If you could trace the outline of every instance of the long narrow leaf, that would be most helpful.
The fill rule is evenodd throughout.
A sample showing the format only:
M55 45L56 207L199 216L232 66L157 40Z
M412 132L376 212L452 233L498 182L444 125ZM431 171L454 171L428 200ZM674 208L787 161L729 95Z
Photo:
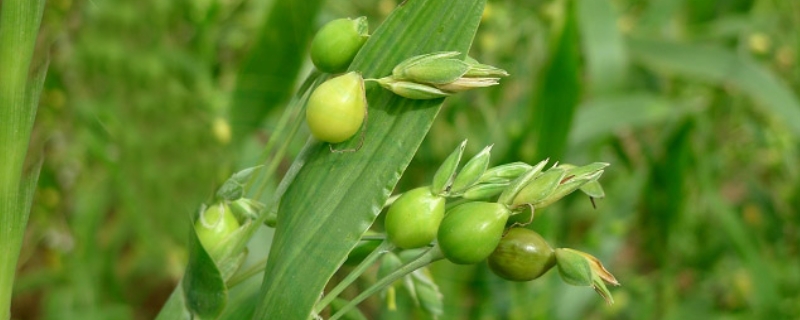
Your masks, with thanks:
M624 86L627 75L628 58L623 36L617 26L618 17L611 0L593 0L591 1L578 1L577 8L583 50L586 60L589 89L594 93L604 93L618 91Z
M270 110L284 104L290 97L314 28L314 20L322 4L322 0L276 0L272 5L253 48L244 62L237 76L237 85L234 94L230 114L235 140L245 141L241 138L256 129Z
M574 146L585 143L594 139L603 138L613 133L617 130L625 128L638 128L656 124L683 116L692 111L688 107L658 96L646 93L631 93L623 96L614 96L598 98L584 102L580 107L575 117L575 121L570 136L570 145Z
M296 160L304 162L304 166L282 200L280 205L277 226L255 319L304 319L308 318L327 281L344 261L347 255L374 220L429 129L442 103L442 99L421 101L403 99L375 85L369 85L368 89L369 115L364 146L359 151L351 153L331 153L326 144L311 142L306 146L309 157ZM351 70L361 71L366 79L387 76L396 64L411 56L437 51L454 50L466 54L476 31L485 1L413 0L400 5L374 33L351 65ZM337 149L355 148L356 140Z
M681 76L693 78L719 85L729 85L745 93L784 121L785 125L796 135L800 136L800 100L785 83L781 82L773 73L749 59L719 47L701 46L642 39L630 39L629 43L631 52L635 59L644 64L659 70Z
M578 29L574 1L567 1L567 16L564 26L553 47L549 63L543 72L541 80L535 84L536 97L533 101L531 116L528 127L530 134L522 136L521 139L532 138L535 148L535 153L532 159L542 159L550 157L556 159L560 158L565 149L567 138L575 111L580 99L581 89L580 85L579 64ZM520 140L517 144L521 146L524 140Z
M38 104L38 99L46 73L46 66L39 68L30 82L28 77L37 36L44 8L44 1L28 0L6 0L1 2L0 13L0 131L0 198L0 319L10 319L10 303L16 266L28 218L32 196L38 177L38 165L32 170L22 170L28 148L30 136Z

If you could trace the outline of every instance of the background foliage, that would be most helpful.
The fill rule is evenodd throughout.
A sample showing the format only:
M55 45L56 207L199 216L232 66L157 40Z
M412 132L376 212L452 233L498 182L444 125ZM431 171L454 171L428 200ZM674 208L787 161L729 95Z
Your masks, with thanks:
M681 0L613 0L537 1L489 0L470 54L478 60L505 68L513 75L500 86L449 98L396 190L401 192L430 181L435 169L460 140L469 138L468 156L493 143L493 164L520 160L533 163L545 157L571 163L602 161L613 163L602 179L608 196L594 210L586 199L576 195L541 213L532 226L555 246L577 248L597 255L624 285L612 290L617 303L608 307L588 289L566 287L553 272L532 283L509 283L491 274L485 265L466 267L439 262L431 269L445 297L445 319L469 319L750 317L789 317L800 314L800 215L800 164L798 151L800 132L800 42L800 2L771 0L689 1ZM373 31L398 3L393 0L364 0L315 2L270 0L145 1L49 0L40 33L40 51L50 51L51 62L30 149L44 151L45 159L22 251L11 313L17 319L152 319L180 278L185 264L189 216L235 168L251 165L299 80L310 68L305 47L313 30L335 17L367 15ZM377 298L362 306L371 318L406 319L415 313L401 293L399 311L388 311ZM271 231L265 230L251 246L251 261L267 255ZM287 167L304 142L299 138L286 160ZM260 276L241 288L259 287Z

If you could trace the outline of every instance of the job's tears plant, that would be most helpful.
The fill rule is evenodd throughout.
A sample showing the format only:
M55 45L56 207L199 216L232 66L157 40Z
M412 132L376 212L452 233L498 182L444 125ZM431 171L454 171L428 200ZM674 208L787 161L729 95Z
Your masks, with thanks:
M400 195L389 205L384 226L387 238L318 303L315 311L320 312L338 297L341 292L383 254L378 281L344 306L340 306L330 319L337 319L353 309L359 302L380 291L391 309L397 286L403 286L418 306L424 306L434 295L421 296L407 275L417 270L424 270L428 264L443 259L459 264L476 264L488 259L490 269L500 277L514 281L530 281L538 278L557 265L564 280L567 284L592 287L611 303L610 294L602 281L618 286L616 279L591 255L567 248L554 249L537 232L523 228L532 222L535 212L551 205L565 196L592 182L591 196L604 195L598 181L608 164L599 162L583 166L556 164L547 168L548 159L533 165L517 162L489 168L491 146L485 148L459 168L466 140L445 159L434 176L431 185L413 189ZM448 201L459 202L446 210L442 218L441 211ZM509 218L524 215L527 221ZM432 230L438 227L434 241ZM399 260L394 254L408 258ZM436 286L431 280L426 286Z
M565 283L592 287L610 301L610 295L603 282L617 284L616 279L591 255L566 248L552 249L545 239L533 231L523 228L533 222L536 213L578 189L595 199L604 197L604 193L598 181L608 164L597 163L581 166L558 164L547 167L549 159L531 165L520 161L490 167L492 145L486 147L461 165L466 142L464 141L444 160L429 183L393 197L387 203L383 229L377 228L364 234L344 263L352 267L346 277L319 299L309 317L320 318L330 305L331 319L360 316L356 305L372 295L381 294L391 309L400 286L423 311L435 316L442 313L442 297L427 267L430 263L445 259L457 264L476 264L488 259L492 271L505 279L530 282L557 265ZM290 104L293 112L304 115L312 134L317 140L333 144L348 141L361 129L362 143L368 110L365 81L375 82L396 95L415 100L438 99L467 90L495 85L508 74L502 69L480 63L470 58L460 59L457 51L436 52L410 57L396 65L390 74L378 79L364 79L359 71L349 66L367 37L366 19L360 18L355 20L343 19L327 24L313 40L311 56L316 68L327 73L348 73L310 77ZM280 227L280 220L276 213L281 198L302 165L291 168L278 187L272 201L266 204L253 200L261 198L262 185L251 192L255 179L253 173L262 170L273 174L280 157L276 160L234 174L218 191L208 207L202 206L194 219L194 228L190 238L189 262L177 296L169 301L159 317L165 319L187 314L199 318L217 318L225 308L228 290L265 268L265 261L239 272L247 253L246 244L257 228L265 224ZM374 264L380 261L381 265L376 282L349 301L338 296ZM265 155L270 154L281 139L290 140L302 120L298 120L288 136L276 135L268 142ZM284 142L275 154L280 155L287 147Z

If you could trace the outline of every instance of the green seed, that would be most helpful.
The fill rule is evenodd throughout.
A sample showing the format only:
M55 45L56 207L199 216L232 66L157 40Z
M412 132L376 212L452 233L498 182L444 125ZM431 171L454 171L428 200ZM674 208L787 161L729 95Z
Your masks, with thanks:
M556 263L554 252L548 243L537 232L524 228L513 228L506 233L495 250L488 259L488 263L491 270L499 276L505 279L515 281L529 281L539 277L551 269Z
M436 237L439 226L443 218L445 209L445 198L431 193L430 187L421 187L407 192L400 196L392 205L386 215L385 222L385 228L388 239L399 248L407 249L423 247L431 243Z
M201 243L206 250L212 257L217 258L221 253L221 249L220 244L222 244L226 237L235 232L240 226L238 221L226 203L219 203L211 206L202 213L195 223L195 230Z
M317 68L321 71L329 73L340 73L346 70L354 58L369 36L366 17L360 17L355 19L344 18L331 21L320 29L312 41L310 54L312 61Z
M507 220L511 211L504 205L498 203L482 202L469 202L457 206L448 211L440 226L437 238L442 252L449 261L458 264L475 264L485 259L494 251L500 240Z
M362 127L367 107L363 80L360 74L355 72L350 73L330 79L320 85L311 95L308 102L306 113L306 119L312 134L318 140L331 143L339 143L349 139Z

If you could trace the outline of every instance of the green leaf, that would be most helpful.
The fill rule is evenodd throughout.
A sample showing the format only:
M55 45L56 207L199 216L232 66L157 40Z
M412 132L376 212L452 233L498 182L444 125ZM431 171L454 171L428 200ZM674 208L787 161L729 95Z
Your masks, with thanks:
M592 0L590 1L578 1L577 7L580 24L581 39L584 55L586 60L589 89L594 93L604 93L618 91L624 86L627 75L628 58L623 37L617 25L619 19L611 0Z
M221 314L227 302L227 289L220 271L208 252L203 248L195 231L191 227L189 246L189 259L182 282L183 291L187 308L195 315L202 319L214 319Z
M237 82L231 107L230 116L233 132L233 141L244 141L243 137L255 130L271 110L284 104L291 96L300 67L306 58L305 54L312 38L315 18L319 12L322 0L276 0L269 9L269 13L260 31L253 48L243 63L237 76Z
M540 159L548 157L559 159L565 150L568 135L576 108L580 101L581 89L581 77L579 68L580 54L578 44L578 29L574 1L566 1L566 21L550 53L550 63L543 69L541 79L535 82L533 90L537 94L532 101L532 110L528 124L530 134L520 136L514 145L523 146L527 139L532 139L535 151L532 159Z
M646 93L633 93L622 96L613 96L594 99L583 103L579 108L570 135L570 145L575 146L606 137L621 129L647 127L686 115L690 109L684 106L658 96Z
M442 99L420 101L404 99L375 85L366 88L370 111L363 147L359 151L350 153L331 153L327 144L311 143L305 147L308 156L296 160L303 166L280 203L277 226L255 319L306 319L310 314L326 283L345 260L348 253L373 222L428 131L442 103ZM485 1L416 0L407 2L397 8L373 34L355 59L350 69L361 71L365 78L374 78L388 75L396 64L411 56L438 51L452 51L467 52L478 25ZM353 141L349 147L353 149L358 141ZM442 15L453 19L441 19Z
M368 318L357 308L352 308L343 315L341 319L346 320L367 320ZM337 298L332 301L331 306L331 313L334 313L341 309L348 304L348 301L340 298Z
M31 203L38 178L40 165L36 164L25 169L25 158L28 151L30 136L47 67L46 63L33 71L33 78L29 79L36 41L45 1L25 0L5 0L0 3L0 81L0 150L0 217L0 319L9 319L12 290L20 251L30 210Z
M680 76L697 79L721 86L729 86L740 90L765 107L784 123L795 135L800 136L800 101L788 86L772 73L754 61L744 56L738 55L731 51L719 47L672 43L648 39L629 38L630 49L633 56L637 61L656 69Z
M427 313L435 317L443 314L443 297L438 287L432 278L430 271L426 267L415 271L407 277L411 277L413 279L415 291L415 295L421 309Z

